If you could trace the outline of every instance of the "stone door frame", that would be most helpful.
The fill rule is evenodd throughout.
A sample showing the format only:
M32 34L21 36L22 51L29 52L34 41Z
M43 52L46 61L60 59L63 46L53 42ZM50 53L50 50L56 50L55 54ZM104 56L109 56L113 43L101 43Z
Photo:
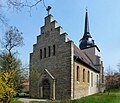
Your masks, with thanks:
M50 74L51 73L47 71L49 70L45 69L43 74L41 78L40 77L39 85L38 89L39 88L38 92L39 90L39 96L40 98L44 98L44 93L43 95L44 90L43 92L44 87L43 86L43 82L44 80L48 80L50 84L50 98L47 99L51 99L55 100L55 81L54 77Z

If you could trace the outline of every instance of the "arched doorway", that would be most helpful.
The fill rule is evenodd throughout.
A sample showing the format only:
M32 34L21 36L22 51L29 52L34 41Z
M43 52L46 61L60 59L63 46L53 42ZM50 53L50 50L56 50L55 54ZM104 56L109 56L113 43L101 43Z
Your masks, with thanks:
M43 83L43 98L46 99L50 99L50 83L48 79L44 79L42 85Z

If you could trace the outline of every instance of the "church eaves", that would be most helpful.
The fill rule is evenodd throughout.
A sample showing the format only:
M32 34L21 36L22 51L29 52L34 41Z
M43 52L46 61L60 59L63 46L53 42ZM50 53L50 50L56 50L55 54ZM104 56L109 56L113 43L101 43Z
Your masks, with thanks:
M89 67L93 70L97 72L101 72L100 71L96 69L92 61L91 59L90 61L90 59L86 54L81 51L83 50L80 50L74 43L74 59L77 61L79 61L85 65Z

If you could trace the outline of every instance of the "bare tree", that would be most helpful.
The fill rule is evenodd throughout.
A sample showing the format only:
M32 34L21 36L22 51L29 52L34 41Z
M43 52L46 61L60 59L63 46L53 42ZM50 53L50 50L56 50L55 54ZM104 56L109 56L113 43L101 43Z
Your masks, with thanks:
M13 50L15 50L16 47L19 47L23 45L23 41L22 32L19 31L16 27L10 26L9 29L5 34L2 40L1 41L2 48L4 48L4 50L8 51L9 54L13 52ZM12 53L14 54L16 52Z
M19 11L21 11L21 9L26 7L27 8L30 10L31 13L31 9L34 7L35 7L42 2L45 8L47 8L45 4L44 0L0 0L0 22L3 24L7 24L7 20L4 14L5 9L11 9Z
M3 11L4 7L2 3L1 2L0 0L0 24L2 24L6 25L7 24L7 20L5 16Z
M108 92L108 96L112 88L113 89L119 89L120 87L120 76L119 71L117 72L114 71L113 73L113 71L110 67L110 65L107 71L106 80L106 89Z
M36 6L42 1L43 1L44 4L44 0L5 0L7 1L7 6L10 8L14 8L18 10L19 10L24 7L28 7L31 8Z
M120 63L118 63L117 67L118 65L118 76L117 74L118 79L118 83L117 83L119 90L120 88Z
M120 73L120 63L118 63L117 67L118 65L118 73Z
M108 92L108 96L110 92L111 87L112 89L113 81L113 70L112 72L110 65L109 68L107 70L106 75L107 73L106 78L106 89Z

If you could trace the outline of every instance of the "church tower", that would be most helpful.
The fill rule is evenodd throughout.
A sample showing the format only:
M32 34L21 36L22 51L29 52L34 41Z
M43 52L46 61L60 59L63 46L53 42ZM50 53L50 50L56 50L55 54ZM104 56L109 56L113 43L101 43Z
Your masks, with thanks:
M91 58L92 61L94 65L98 65L100 62L100 51L98 47L97 46L96 44L95 46L94 40L93 40L89 30L89 26L88 13L87 9L86 8L85 22L84 30L84 34L82 38L81 40L80 38L80 42L79 47L89 58Z
M84 34L82 38L81 40L80 38L80 45L79 46L81 50L93 47L95 47L99 50L97 51L100 51L98 47L95 45L94 40L93 40L91 35L90 34L89 30L89 26L88 13L86 8L85 22L84 33Z
M79 47L81 51L82 49L82 53L83 51L84 53L91 61L97 70L100 71L100 75L99 76L100 80L100 84L103 84L104 80L103 81L104 77L104 72L103 74L104 69L103 65L103 61L101 61L100 53L100 49L98 47L95 43L94 40L93 40L89 30L89 26L88 13L87 8L86 10L85 21L84 34L82 38L81 40L80 38L80 42Z

